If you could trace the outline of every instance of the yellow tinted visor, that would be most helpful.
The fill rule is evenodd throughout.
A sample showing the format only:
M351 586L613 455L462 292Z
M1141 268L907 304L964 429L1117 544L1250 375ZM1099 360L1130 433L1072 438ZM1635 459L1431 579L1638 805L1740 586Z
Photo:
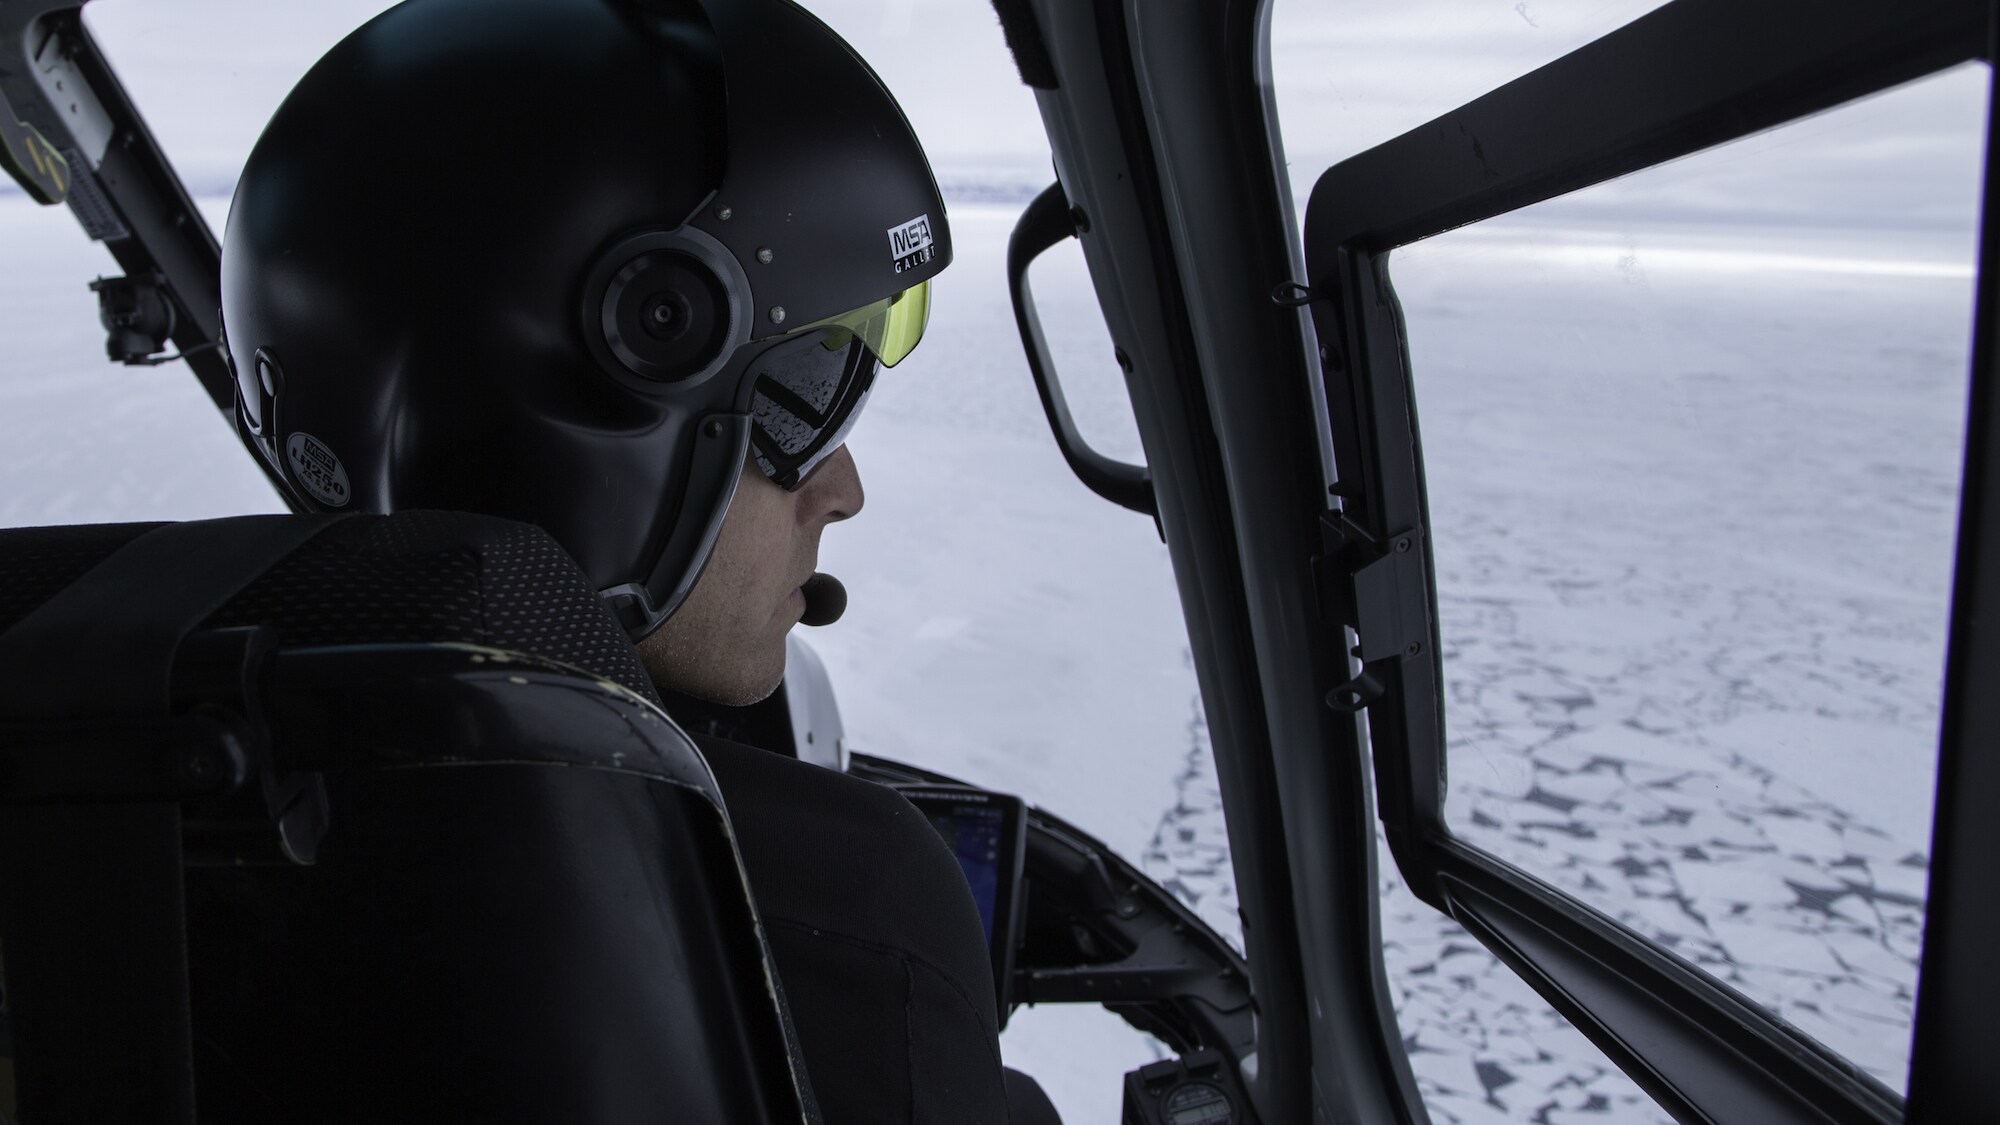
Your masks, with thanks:
M885 299L804 327L843 329L824 343L829 350L845 348L851 340L858 339L887 367L893 367L911 352L922 337L928 318L930 281L926 280L912 288Z

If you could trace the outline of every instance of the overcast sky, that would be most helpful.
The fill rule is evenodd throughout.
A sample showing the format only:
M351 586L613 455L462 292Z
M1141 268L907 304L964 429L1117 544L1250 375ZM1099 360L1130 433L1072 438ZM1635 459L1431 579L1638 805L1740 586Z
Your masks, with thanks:
M1288 150L1300 193L1326 164L1416 126L1658 7L1658 0L1276 0L1272 66ZM1575 200L1557 215L1697 215L1715 219L1944 228L1962 236L1970 229L1982 146L1986 83L1984 66L1970 67L1876 99ZM272 3L267 0L93 0L86 17L187 181L203 194L226 194L264 122L297 77L337 39L387 5L377 0ZM1049 177L1046 146L1032 95L1019 83L987 0L822 0L808 5L867 56L897 95L946 183L985 179L1031 186Z

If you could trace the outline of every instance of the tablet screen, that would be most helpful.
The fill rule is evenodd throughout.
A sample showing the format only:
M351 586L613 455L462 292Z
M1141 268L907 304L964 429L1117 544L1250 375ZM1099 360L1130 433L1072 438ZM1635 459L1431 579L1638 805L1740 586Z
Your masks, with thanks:
M997 1000L1005 1011L1014 944L1018 937L1016 916L1024 857L1025 806L1018 798L969 787L927 785L897 787L926 817L956 857L973 896L994 967Z

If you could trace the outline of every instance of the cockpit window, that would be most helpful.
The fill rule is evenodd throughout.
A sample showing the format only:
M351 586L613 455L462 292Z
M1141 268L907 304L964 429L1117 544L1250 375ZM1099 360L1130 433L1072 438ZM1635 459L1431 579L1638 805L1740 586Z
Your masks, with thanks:
M1961 458L1989 69L1971 63L1789 125L1394 249L1385 256L1404 329L1435 569L1449 834L1594 907L1763 1007L1899 1093L1905 1086L1924 911ZM1326 167L1413 129L1660 6L1464 2L1363 15L1294 2L1275 8L1272 59L1277 106L1302 224L1308 192ZM1635 1119L1666 1116L1555 1015L1455 923L1432 912L1390 876L1384 901L1386 960L1418 1083L1438 1117L1518 1120L1586 1107ZM1494 169L1527 170L1486 138Z
M1392 268L1407 322L1425 446L1444 652L1451 831L1616 918L1713 974L1899 1090L1906 1078L1925 896L1961 459L1987 70L1967 67L1820 117L1397 251Z

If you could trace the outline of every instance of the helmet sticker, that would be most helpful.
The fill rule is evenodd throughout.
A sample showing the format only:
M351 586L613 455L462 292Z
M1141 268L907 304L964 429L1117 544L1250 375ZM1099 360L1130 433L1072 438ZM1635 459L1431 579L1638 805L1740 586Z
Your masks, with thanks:
M928 215L925 213L887 230L895 272L900 273L931 260L935 254L934 242Z
M294 479L308 494L326 506L336 508L346 505L351 497L349 479L340 460L326 444L303 432L293 432L286 442L286 461Z

